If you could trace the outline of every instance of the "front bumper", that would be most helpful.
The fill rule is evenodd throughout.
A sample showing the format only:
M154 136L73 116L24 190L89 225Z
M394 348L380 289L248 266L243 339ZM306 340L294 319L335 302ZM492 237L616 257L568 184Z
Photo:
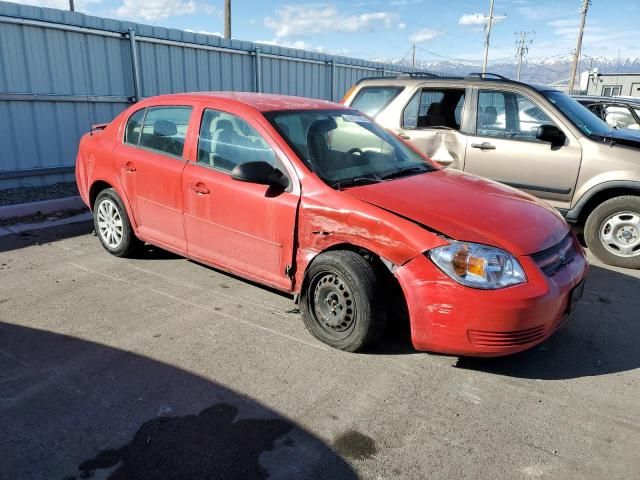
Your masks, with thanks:
M513 354L530 348L551 336L566 320L569 313L571 292L585 277L589 268L583 249L576 243L576 252L572 261L561 268L552 276L545 275L531 257L523 256L518 258L528 277L528 283L497 290L479 290L460 285L446 275L425 255L420 255L396 270L395 274L404 292L410 318L412 344L418 350L459 355L482 356L497 356Z

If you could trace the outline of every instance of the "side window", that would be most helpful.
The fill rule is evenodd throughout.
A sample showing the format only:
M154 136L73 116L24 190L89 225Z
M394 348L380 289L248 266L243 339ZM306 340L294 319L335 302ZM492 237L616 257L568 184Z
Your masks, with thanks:
M275 166L275 153L268 144L253 127L239 117L231 114L214 110L206 109L203 116L200 131L197 162L225 171L230 171L238 164L257 161L264 161Z
M144 119L140 141L140 146L160 152L180 157L183 155L186 133L188 124L192 109L191 107L152 107L147 109L147 113Z
M137 146L139 143L141 131L146 109L141 109L131 115L127 123L125 130L124 142L133 145Z
M383 109L399 94L402 89L398 87L363 87L357 94L350 106L368 115L373 116L380 112Z
M537 127L547 124L554 124L544 112L527 98L519 94L510 92L492 91L479 91L477 114L477 134L483 136L522 140L536 140Z
M406 128L433 128L444 127L456 130L460 130L465 93L464 89L429 89L425 88L417 92L409 102L405 108L403 115L403 126Z

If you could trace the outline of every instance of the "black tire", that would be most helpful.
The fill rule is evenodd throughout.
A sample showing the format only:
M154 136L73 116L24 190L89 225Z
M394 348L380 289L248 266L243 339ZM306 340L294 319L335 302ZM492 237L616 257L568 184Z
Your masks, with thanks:
M93 208L94 226L96 234L104 248L111 254L118 257L127 257L131 256L142 246L142 242L135 236L125 207L115 190L110 187L101 191L98 195L94 203ZM109 236L104 231L99 224L99 218L101 215L101 207L106 208L113 206L120 220L121 228L116 227L118 222L115 222L111 229L120 232L120 241L116 243L115 241L110 243Z
M309 267L301 294L300 305L303 320L310 333L323 342L337 349L352 352L361 351L376 341L383 333L385 322L385 310L380 304L381 295L379 281L371 264L355 252L347 251L333 251L320 254Z
M627 195L615 197L604 202L595 208L590 214L585 224L584 233L586 244L593 254L600 260L609 265L626 268L640 269L640 229L636 227L625 226L624 221L632 219L634 215L640 218L640 196ZM613 231L609 220L618 215L619 220L623 222L621 227L616 227L613 233L619 240L606 242L601 239L601 231L606 234ZM623 256L619 246L628 241L633 247L632 252L627 256ZM616 247L620 253L616 254ZM618 234L623 238L619 239ZM623 237L628 235L628 239Z

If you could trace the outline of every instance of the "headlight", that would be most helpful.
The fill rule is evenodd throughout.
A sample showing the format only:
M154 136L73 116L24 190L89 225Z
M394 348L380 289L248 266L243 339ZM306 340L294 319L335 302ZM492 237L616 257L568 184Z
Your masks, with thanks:
M524 283L528 280L523 269L515 257L503 250L485 245L465 242L452 241L449 245L436 248L426 252L430 259L446 274L459 283L471 287L483 289L497 289Z

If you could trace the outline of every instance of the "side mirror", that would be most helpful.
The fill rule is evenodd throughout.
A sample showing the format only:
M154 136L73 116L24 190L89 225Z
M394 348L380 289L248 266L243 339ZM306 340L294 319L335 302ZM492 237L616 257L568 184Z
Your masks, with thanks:
M538 127L536 135L537 139L545 142L549 142L553 147L559 147L564 145L566 140L566 135L556 126L546 124L548 125L542 125Z
M253 162L248 162L236 165L231 172L231 178L238 181L260 184L285 189L289 187L289 178L282 172L268 163L263 161L255 161Z

